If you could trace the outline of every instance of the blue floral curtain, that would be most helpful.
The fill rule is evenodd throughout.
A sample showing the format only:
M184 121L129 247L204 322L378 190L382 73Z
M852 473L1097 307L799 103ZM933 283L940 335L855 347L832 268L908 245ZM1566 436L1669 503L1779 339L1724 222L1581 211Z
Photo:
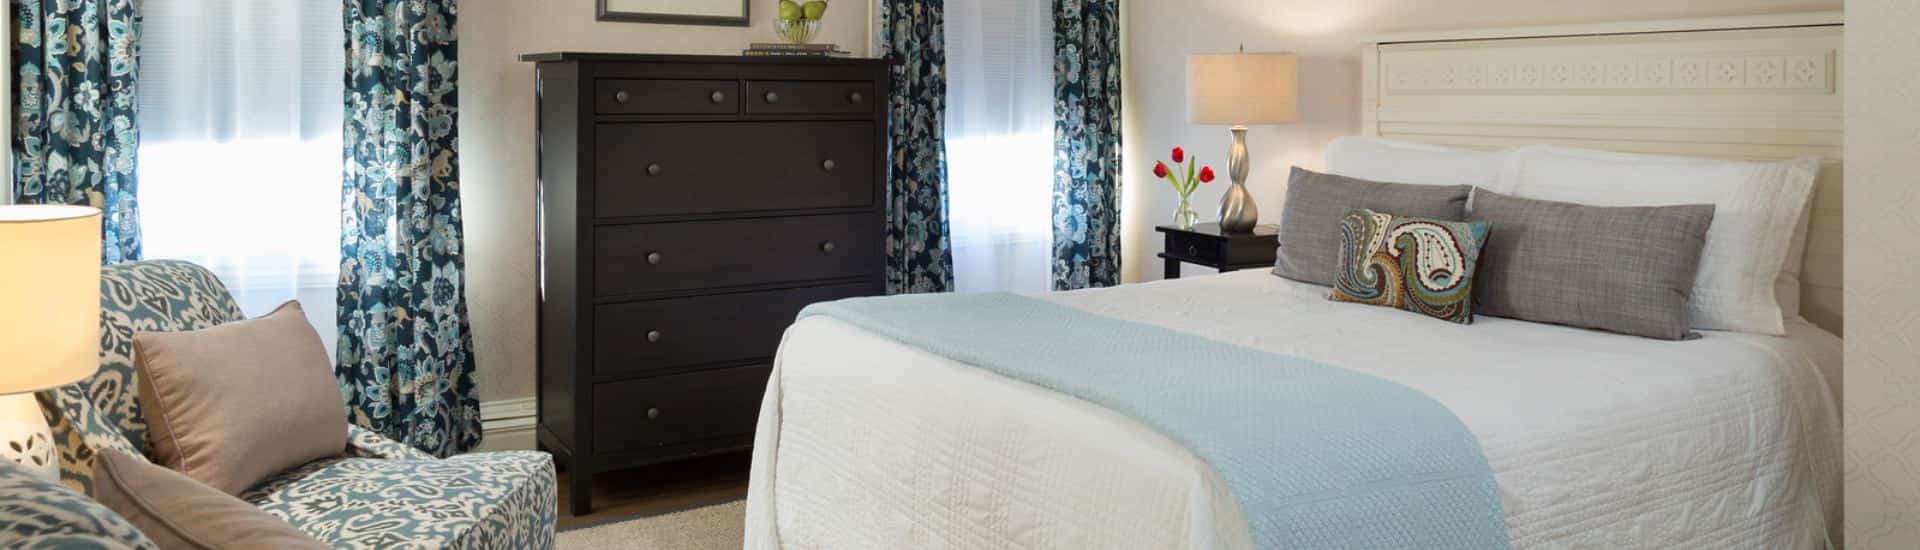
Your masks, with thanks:
M337 296L339 329L337 373L353 422L436 455L446 456L472 449L481 439L471 335L464 298L463 246L456 134L456 0L344 0L347 56L340 284Z
M1053 285L1058 290L1111 286L1120 284L1120 223L1121 87L1120 0L1054 0L1055 78L1055 131L1054 252Z
M900 60L891 68L892 84L889 125L890 145L887 215L888 294L952 291L954 282L948 223L944 126L947 91L942 0L880 0L879 30L882 53Z
M138 142L135 84L137 80L139 17L133 0L13 0L17 27L13 52L14 129L11 141L14 163L13 189L16 202L88 205L103 210L103 264L141 259L135 171Z

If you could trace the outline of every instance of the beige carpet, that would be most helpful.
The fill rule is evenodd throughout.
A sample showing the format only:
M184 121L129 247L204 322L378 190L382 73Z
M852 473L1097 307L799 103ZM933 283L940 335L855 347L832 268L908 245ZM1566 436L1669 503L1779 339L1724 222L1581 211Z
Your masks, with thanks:
M742 547L744 540L744 500L653 516L564 531L558 534L557 546L559 550L592 549L653 549L674 550L737 549Z

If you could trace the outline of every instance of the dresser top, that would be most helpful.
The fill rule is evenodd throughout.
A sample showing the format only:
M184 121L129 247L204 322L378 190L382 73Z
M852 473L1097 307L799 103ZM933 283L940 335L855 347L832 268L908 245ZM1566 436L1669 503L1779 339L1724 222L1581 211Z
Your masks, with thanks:
M651 54L562 51L524 54L519 57L522 62L624 62L705 64L722 63L746 64L843 65L886 65L894 62L889 58L851 57L756 56L726 55L664 54Z

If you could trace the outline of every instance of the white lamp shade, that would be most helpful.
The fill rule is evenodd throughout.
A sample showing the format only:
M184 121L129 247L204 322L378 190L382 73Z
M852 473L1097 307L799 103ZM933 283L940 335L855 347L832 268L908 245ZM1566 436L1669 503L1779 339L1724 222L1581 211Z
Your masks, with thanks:
M1221 125L1247 125L1288 123L1297 120L1297 56L1291 53L1229 53L1225 54L1194 54L1188 58L1188 94L1190 120L1196 124Z
M93 374L99 366L101 211L89 207L46 205L0 206L0 394L30 392L71 383Z

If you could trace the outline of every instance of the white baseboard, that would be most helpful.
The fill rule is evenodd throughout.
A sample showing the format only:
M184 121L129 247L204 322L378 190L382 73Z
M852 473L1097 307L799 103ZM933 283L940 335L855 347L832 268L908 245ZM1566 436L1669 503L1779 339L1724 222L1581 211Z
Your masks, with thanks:
M482 442L474 451L534 450L536 446L535 428L537 411L537 399L532 397L483 402L480 407L483 435Z

